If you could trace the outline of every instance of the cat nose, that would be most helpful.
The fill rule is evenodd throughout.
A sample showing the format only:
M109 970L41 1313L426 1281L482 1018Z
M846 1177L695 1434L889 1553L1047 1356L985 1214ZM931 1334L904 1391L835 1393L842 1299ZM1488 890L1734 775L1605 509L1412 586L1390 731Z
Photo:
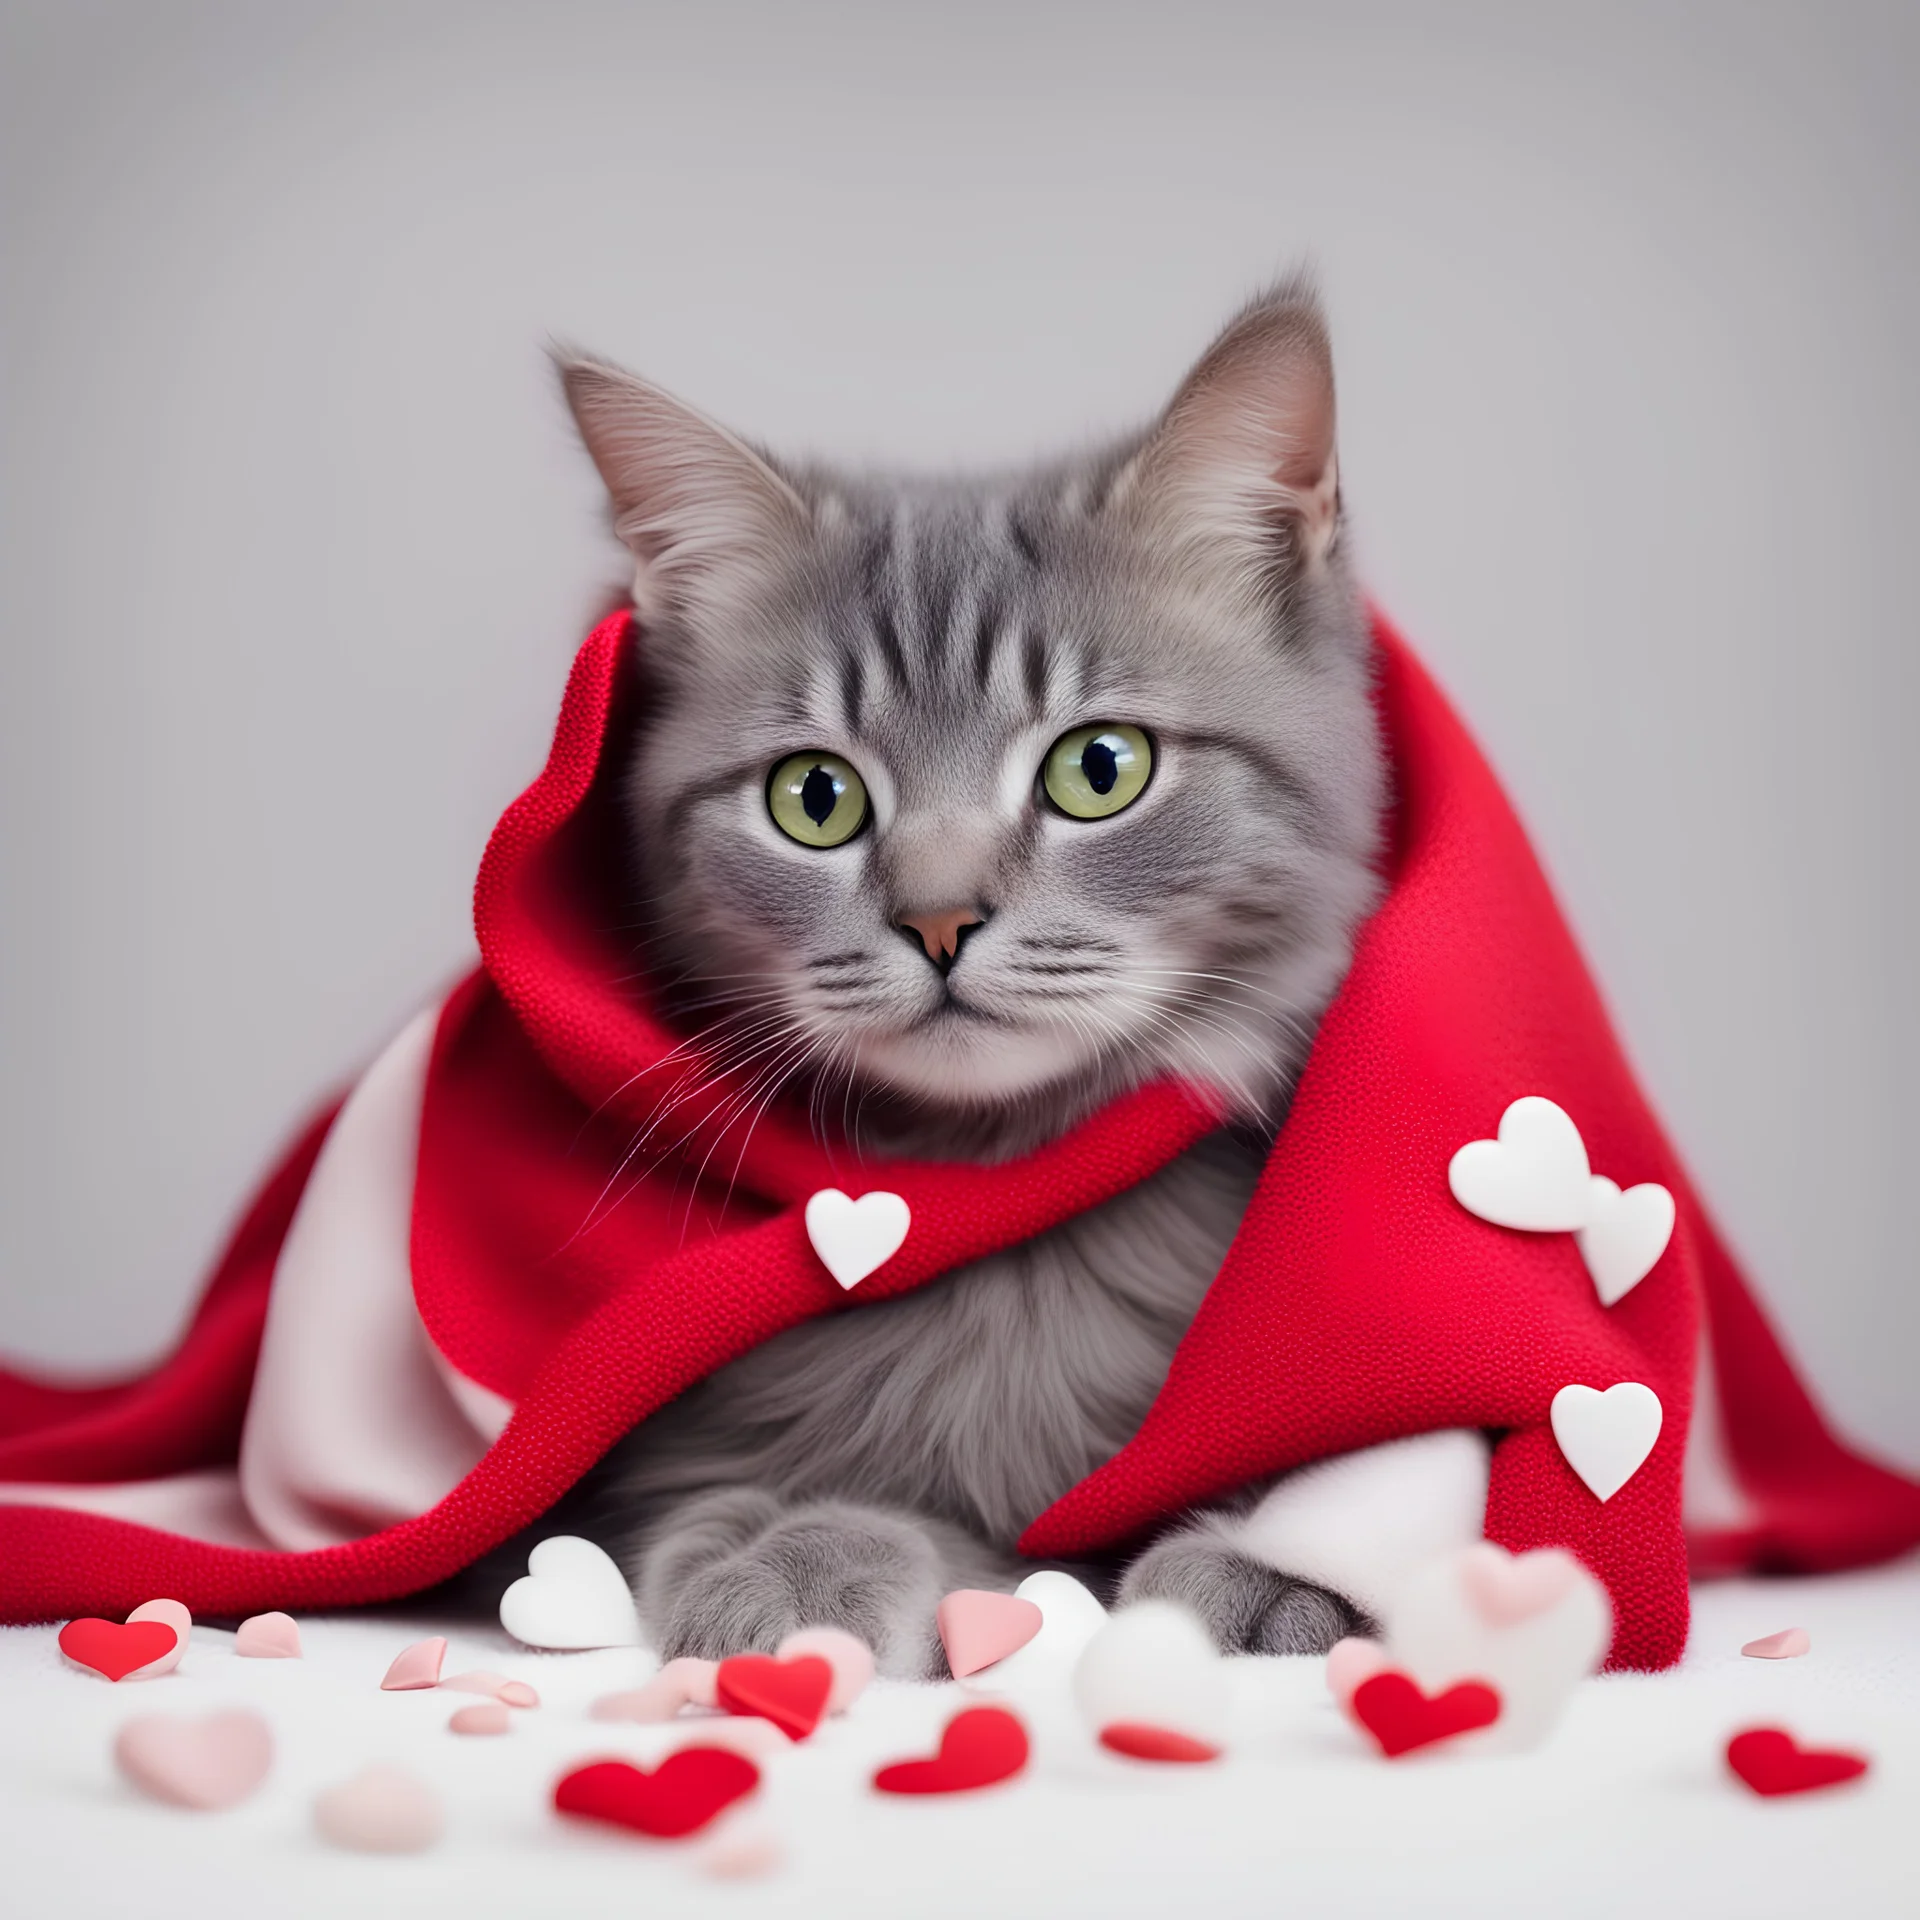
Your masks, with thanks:
M956 960L964 933L984 923L984 915L972 909L949 909L932 912L900 915L895 923L905 935L923 946L927 958L944 974Z

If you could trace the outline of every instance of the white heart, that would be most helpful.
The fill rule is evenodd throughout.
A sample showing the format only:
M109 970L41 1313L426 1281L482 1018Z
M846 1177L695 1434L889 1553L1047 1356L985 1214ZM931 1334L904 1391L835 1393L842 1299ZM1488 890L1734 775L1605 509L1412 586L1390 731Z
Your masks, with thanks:
M1071 1692L1093 1733L1116 1723L1130 1723L1178 1733L1217 1748L1225 1745L1230 1701L1229 1676L1209 1634L1189 1609L1171 1602L1148 1600L1127 1607L1110 1618L1085 1646L1073 1671Z
M633 1599L626 1579L614 1561L595 1543L575 1536L553 1536L538 1543L528 1556L529 1574L509 1585L500 1602L499 1618L506 1631L523 1644L545 1649L578 1650L635 1645L641 1641Z
M1655 1446L1664 1420L1661 1402L1652 1389L1639 1382L1621 1382L1602 1392L1578 1383L1565 1386L1555 1394L1550 1411L1552 1430L1563 1457L1599 1500L1605 1503L1633 1477Z
M1047 1568L1026 1577L1016 1589L1016 1596L1034 1603L1042 1613L1042 1626L1034 1638L995 1664L959 1682L968 1691L985 1693L1059 1688L1068 1681L1083 1650L1107 1624L1108 1614L1098 1598L1072 1575Z
M1554 1601L1507 1622L1489 1618L1473 1577L1473 1562L1496 1557L1503 1569L1514 1562L1500 1547L1485 1541L1429 1560L1397 1590L1385 1617L1387 1657L1431 1696L1463 1680L1478 1679L1492 1685L1501 1697L1501 1715L1491 1727L1464 1737L1457 1745L1487 1751L1513 1751L1534 1746L1549 1733L1583 1678L1597 1670L1611 1639L1612 1610L1603 1584L1576 1562Z
M1541 1096L1525 1096L1511 1103L1500 1118L1497 1140L1470 1141L1454 1154L1447 1173L1454 1198L1478 1217L1506 1227L1535 1231L1569 1231L1585 1225L1590 1201L1590 1169L1585 1146L1573 1121L1557 1104Z
M1623 1191L1607 1176L1593 1175L1590 1182L1588 1220L1574 1235L1602 1303L1611 1307L1635 1287L1656 1264L1671 1238L1677 1212L1671 1191L1656 1182L1641 1183Z
M824 1189L812 1194L805 1206L805 1222L808 1236L819 1258L844 1290L851 1290L885 1263L903 1244L910 1226L910 1211L906 1200L896 1193L873 1190L856 1201L839 1189Z

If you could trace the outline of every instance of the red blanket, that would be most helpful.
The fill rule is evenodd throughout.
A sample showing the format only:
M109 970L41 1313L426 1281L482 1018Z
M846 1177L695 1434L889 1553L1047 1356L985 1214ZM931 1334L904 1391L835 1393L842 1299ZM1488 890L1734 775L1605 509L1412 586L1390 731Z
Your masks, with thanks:
M1029 1528L1026 1551L1062 1556L1128 1543L1179 1510L1259 1476L1399 1435L1461 1425L1497 1431L1485 1531L1510 1549L1570 1545L1607 1584L1616 1606L1615 1664L1655 1668L1679 1657L1688 1619L1680 1487L1702 1330L1709 1330L1726 1444L1748 1517L1693 1541L1696 1565L1822 1570L1889 1556L1920 1540L1920 1489L1842 1449L1799 1384L1641 1093L1515 816L1463 726L1395 633L1380 625L1381 697L1397 778L1390 889L1322 1030L1247 1218L1139 1434ZM633 719L632 628L623 614L596 628L576 658L547 768L498 823L477 879L475 914L482 964L441 1007L420 1110L409 1251L414 1303L441 1360L513 1411L475 1466L428 1509L343 1544L295 1553L221 1545L20 1494L0 1509L0 1619L23 1621L127 1607L164 1592L208 1613L377 1601L429 1587L537 1517L630 1425L730 1358L814 1313L856 1310L1044 1229L1143 1178L1215 1124L1208 1102L1176 1086L1136 1092L1029 1159L999 1168L865 1161L816 1143L801 1116L768 1116L743 1139L724 1076L676 1110L671 1152L629 1151L685 1060L630 972L612 751ZM321 1120L272 1173L225 1253L180 1348L149 1376L76 1392L0 1374L0 1483L122 1483L229 1465L236 1459L280 1250L329 1122ZM1516 1232L1473 1216L1449 1192L1449 1159L1523 1095L1546 1095L1575 1119L1597 1172L1671 1189L1679 1223L1655 1268L1615 1306L1601 1304L1570 1234ZM1561 1457L1548 1418L1560 1388L1649 1385L1665 1409L1658 1443L1624 1488L1602 1503ZM850 1294L828 1276L805 1234L803 1201L826 1186L904 1195L913 1221L902 1249Z

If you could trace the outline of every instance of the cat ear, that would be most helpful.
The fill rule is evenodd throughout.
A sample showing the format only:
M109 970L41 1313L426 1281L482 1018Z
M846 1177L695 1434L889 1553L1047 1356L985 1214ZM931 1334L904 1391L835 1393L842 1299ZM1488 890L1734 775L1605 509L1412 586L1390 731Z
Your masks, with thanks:
M727 430L641 377L590 356L557 349L554 356L573 417L611 497L615 533L636 559L634 599L643 621L668 609L723 605L780 556L799 547L810 519L801 498L765 459Z
M1176 538L1231 552L1262 574L1270 573L1277 558L1317 566L1334 544L1339 509L1333 368L1327 327L1316 296L1306 281L1292 278L1254 300L1230 322L1189 375L1121 481L1131 499Z

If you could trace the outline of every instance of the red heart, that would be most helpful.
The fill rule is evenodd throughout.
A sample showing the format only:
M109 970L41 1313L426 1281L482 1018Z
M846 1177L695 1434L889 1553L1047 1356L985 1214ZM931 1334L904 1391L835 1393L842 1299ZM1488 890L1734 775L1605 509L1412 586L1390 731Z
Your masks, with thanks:
M1729 1766L1753 1792L1768 1797L1809 1791L1858 1778L1869 1770L1867 1758L1842 1751L1825 1751L1800 1748L1790 1734L1776 1727L1745 1730L1730 1739L1725 1753Z
M879 1792L921 1794L965 1791L998 1783L1021 1772L1029 1756L1029 1742L1024 1726L1013 1714L995 1706L965 1709L948 1722L935 1758L895 1762L878 1770L872 1783Z
M817 1655L803 1655L783 1660L763 1655L741 1655L720 1662L715 1678L716 1698L731 1713L766 1717L796 1741L806 1738L818 1724L826 1709L834 1678L832 1663Z
M1500 1696L1492 1686L1480 1681L1464 1681L1433 1697L1426 1696L1407 1675L1389 1669L1369 1677L1352 1694L1348 1707L1389 1758L1495 1723L1501 1712Z
M123 1625L97 1618L82 1618L69 1621L58 1634L58 1646L69 1659L116 1682L167 1654L176 1646L178 1637L173 1627L159 1621L142 1621Z
M1196 1763L1211 1761L1219 1757L1222 1749L1179 1732L1145 1723L1117 1722L1102 1728L1098 1735L1099 1743L1111 1750L1133 1758L1159 1762Z
M554 1805L558 1811L619 1825L659 1837L677 1838L696 1832L711 1822L722 1810L754 1789L761 1779L759 1768L742 1754L714 1747L690 1746L676 1750L650 1773L618 1759L588 1763L562 1777L554 1787Z

